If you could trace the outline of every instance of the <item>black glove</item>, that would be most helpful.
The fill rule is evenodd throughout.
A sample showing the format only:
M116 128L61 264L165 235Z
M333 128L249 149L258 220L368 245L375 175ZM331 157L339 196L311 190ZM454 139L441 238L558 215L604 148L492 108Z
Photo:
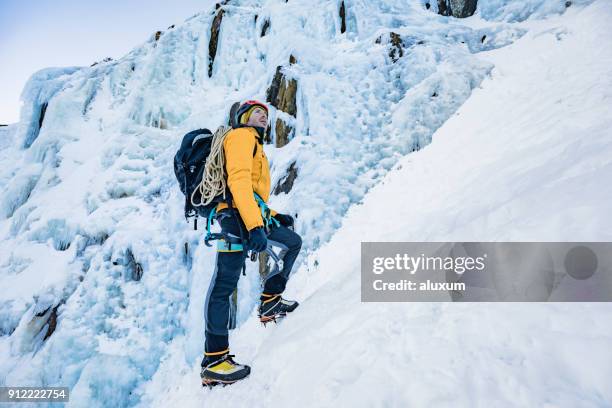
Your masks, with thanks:
M289 227L294 226L294 218L290 215L285 214L277 213L274 217L280 224L286 227Z
M263 227L257 227L249 231L249 249L253 250L257 252L262 252L266 250L267 246L267 238L265 233Z

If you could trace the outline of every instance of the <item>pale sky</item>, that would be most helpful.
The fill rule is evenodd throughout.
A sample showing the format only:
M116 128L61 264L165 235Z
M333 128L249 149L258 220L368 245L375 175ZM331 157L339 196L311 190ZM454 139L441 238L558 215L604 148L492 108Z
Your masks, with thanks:
M196 13L209 9L214 4L215 0L182 0L178 1L148 0L106 0L102 1L72 0L0 0L0 124L9 124L19 121L20 96L22 89L30 75L40 69L48 67L77 66L87 66L106 57L119 58L144 41L157 30L165 31L171 24L179 24Z

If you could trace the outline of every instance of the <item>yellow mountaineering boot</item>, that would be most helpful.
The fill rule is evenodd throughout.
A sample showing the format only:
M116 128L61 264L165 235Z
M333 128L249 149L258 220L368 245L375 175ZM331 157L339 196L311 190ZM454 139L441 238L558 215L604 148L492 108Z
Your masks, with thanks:
M211 357L206 357L202 362L201 379L202 377L202 385L211 387L220 384L231 384L247 377L250 373L250 366L236 363L233 359L234 355L225 354L213 360Z

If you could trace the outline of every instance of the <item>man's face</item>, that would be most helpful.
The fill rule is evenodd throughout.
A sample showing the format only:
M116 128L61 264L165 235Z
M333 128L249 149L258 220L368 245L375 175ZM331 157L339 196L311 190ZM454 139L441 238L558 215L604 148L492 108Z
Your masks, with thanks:
M256 107L251 114L248 121L246 125L249 126L254 126L266 128L267 126L268 119L266 111L262 108Z

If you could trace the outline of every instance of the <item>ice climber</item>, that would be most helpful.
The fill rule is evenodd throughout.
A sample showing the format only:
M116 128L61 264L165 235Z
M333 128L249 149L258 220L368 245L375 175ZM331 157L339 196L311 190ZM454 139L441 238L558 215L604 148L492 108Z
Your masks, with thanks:
M265 251L269 246L280 247L284 254L281 267L274 270L264 281L258 311L260 320L263 324L278 319L295 310L299 303L282 298L291 269L302 245L301 237L293 231L294 220L292 216L278 213L268 208L266 203L270 195L270 169L263 147L264 134L268 123L268 109L264 104L256 101L248 101L239 106L234 118L236 125L227 135L223 143L227 184L232 196L232 208L225 202L218 204L216 208L220 225L223 233L238 237L243 235L248 238L248 250L259 252ZM225 242L217 247L216 264L205 301L205 354L201 364L202 368L201 375L203 385L225 384L235 382L249 376L250 367L234 361L229 349L228 332L231 296L236 288L246 257L242 245Z

